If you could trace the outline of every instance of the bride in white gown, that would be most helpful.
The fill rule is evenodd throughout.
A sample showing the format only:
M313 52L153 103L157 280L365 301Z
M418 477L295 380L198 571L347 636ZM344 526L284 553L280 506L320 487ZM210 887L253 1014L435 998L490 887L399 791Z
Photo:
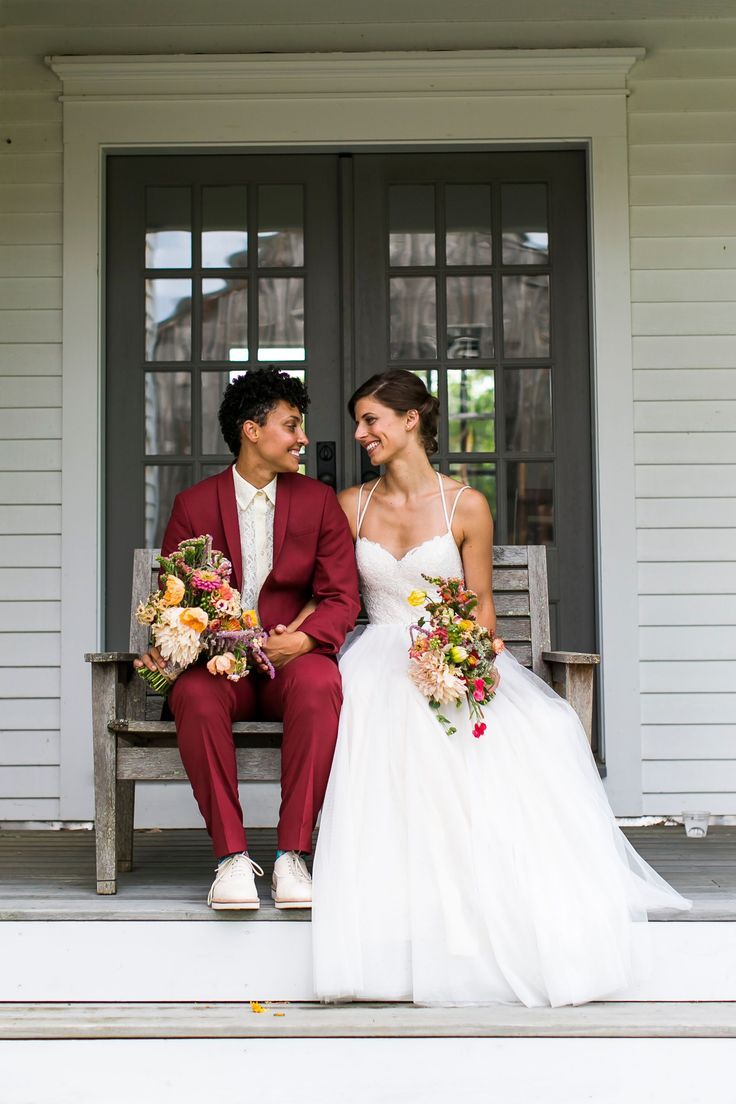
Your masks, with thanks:
M438 405L414 374L397 370L370 379L350 401L358 441L386 474L369 489L353 488L340 496L353 531L364 602L370 624L340 659L344 698L334 762L323 810L314 866L313 939L315 993L322 1000L397 1000L421 1003L522 1003L529 1006L575 1004L606 996L642 977L647 969L646 942L634 936L652 908L686 909L690 905L639 857L618 828L577 715L549 687L504 651L497 660L501 683L494 699L485 709L486 733L475 739L465 706L450 713L458 732L448 737L408 675L409 626L418 614L406 601L411 590L428 588L423 576L461 576L479 597L478 620L492 630L496 625L491 590L492 519L484 496L434 471L426 455L433 450Z

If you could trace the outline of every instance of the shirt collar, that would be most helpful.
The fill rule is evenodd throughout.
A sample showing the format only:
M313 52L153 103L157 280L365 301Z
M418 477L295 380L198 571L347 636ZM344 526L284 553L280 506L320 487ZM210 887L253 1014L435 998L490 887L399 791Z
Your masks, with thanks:
M277 484L277 476L268 484L262 488L257 488L241 476L238 472L235 466L233 466L233 475L237 505L239 510L244 511L248 508L259 489L263 490L270 503L275 507L276 502Z

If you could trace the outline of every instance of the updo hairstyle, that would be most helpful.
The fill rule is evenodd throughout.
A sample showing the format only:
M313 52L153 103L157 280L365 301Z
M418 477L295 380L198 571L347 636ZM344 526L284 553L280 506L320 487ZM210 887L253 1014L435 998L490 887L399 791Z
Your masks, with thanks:
M375 397L380 403L398 414L404 414L411 410L416 410L419 415L419 436L427 454L432 455L438 451L437 435L439 408L439 400L429 393L423 381L412 372L402 369L393 369L373 376L363 383L350 398L348 408L351 418L355 420L355 409L359 400L371 396Z

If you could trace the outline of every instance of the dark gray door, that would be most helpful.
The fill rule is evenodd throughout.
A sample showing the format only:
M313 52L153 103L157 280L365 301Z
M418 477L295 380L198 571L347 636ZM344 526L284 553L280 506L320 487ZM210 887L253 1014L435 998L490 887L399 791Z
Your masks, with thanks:
M127 597L132 547L158 544L175 492L230 462L215 421L220 395L231 373L267 361L305 375L313 401L306 421L311 443L305 462L309 475L330 475L323 445L336 445L338 487L374 474L354 448L344 402L357 382L392 365L420 372L443 405L438 466L484 491L493 507L497 543L542 543L548 546L553 642L559 648L595 649L586 177L585 156L578 151L488 153L295 155L115 156L108 161L106 532L108 646L126 647L128 631Z

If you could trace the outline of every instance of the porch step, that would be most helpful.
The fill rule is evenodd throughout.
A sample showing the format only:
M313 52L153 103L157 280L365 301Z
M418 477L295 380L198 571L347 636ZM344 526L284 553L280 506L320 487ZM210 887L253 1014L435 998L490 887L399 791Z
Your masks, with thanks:
M358 1004L323 1006L312 1003L259 1003L254 1010L249 1003L78 1003L4 1004L0 1006L0 1040L63 1039L137 1039L408 1038L736 1038L736 1003L594 1003L579 1007L555 1009L529 1009L506 1006L450 1008L419 1007L405 1004Z

